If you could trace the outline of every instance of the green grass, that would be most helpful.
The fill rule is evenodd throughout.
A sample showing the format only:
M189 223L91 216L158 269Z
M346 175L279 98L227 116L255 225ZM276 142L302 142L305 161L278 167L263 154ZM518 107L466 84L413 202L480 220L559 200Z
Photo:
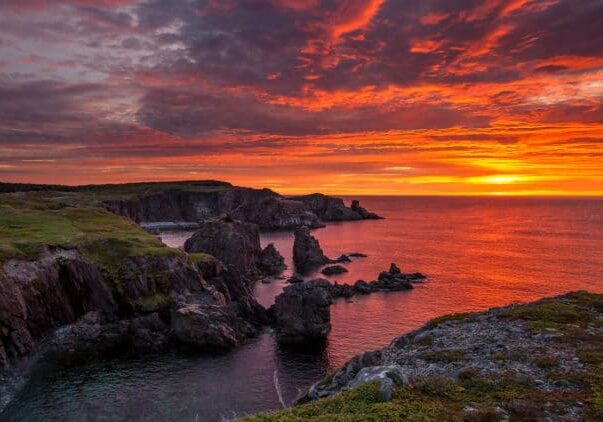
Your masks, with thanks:
M165 293L158 292L151 295L140 298L134 302L135 309L141 312L146 313L157 312L162 311L168 309L171 303L170 299Z
M31 260L36 258L44 246L53 246L80 250L84 255L102 267L111 267L117 264L123 259L132 256L157 255L161 256L179 254L177 250L165 247L157 237L146 232L130 220L120 217L100 208L78 208L48 200L32 199L22 200L1 195L0 200L0 261L12 258Z
M444 315L433 319L426 323L426 328L430 329L447 322L456 321L461 321L470 320L475 317L475 313L456 313L454 314Z
M417 393L411 390L399 389L395 392L393 400L385 403L379 401L378 392L378 383L368 383L352 391L347 392L316 402L285 410L277 413L256 415L242 420L259 422L265 421L375 421L406 420L410 421L463 420L457 415L451 419L446 407L437 401Z
M205 253L200 252L198 253L189 253L189 256L193 265L196 265L201 262L210 262L216 259L213 255Z

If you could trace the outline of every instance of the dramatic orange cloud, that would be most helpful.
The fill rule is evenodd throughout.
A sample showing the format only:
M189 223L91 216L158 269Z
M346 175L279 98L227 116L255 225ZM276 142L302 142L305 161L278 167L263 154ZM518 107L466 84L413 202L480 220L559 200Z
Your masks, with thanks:
M0 5L0 180L43 183L88 183L213 178L244 185L271 187L285 193L320 191L330 193L468 195L603 195L603 6L600 1L541 0L412 0L403 2L392 0L268 0L264 2L199 0L173 3L157 0L63 0L56 2L30 1Z

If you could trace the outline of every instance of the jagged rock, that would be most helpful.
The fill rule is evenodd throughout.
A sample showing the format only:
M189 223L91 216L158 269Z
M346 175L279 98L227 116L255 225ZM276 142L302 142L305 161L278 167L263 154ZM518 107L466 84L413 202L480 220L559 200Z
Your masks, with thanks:
M352 257L364 258L368 257L368 255L363 253L355 252L351 252L353 253L348 253L347 256Z
M368 294L372 292L371 286L363 280L357 280L353 287L354 292L358 293L359 294Z
M338 258L334 260L334 262L341 263L347 263L351 262L351 260L349 256L345 254L343 254L338 257Z
M119 272L104 272L77 251L49 247L35 261L7 260L0 270L0 365L8 370L32 353L39 342L61 327L51 349L47 352L55 358L77 363L79 357L109 356L113 353L152 351L160 349L170 342L169 328L159 316L161 312L167 318L170 308L195 310L200 307L201 313L183 312L175 318L181 342L188 335L197 346L224 347L233 344L231 337L239 341L257 333L258 326L268 323L264 308L256 302L244 280L238 276L226 281L227 272L213 271L211 282L206 282L183 254L173 254L123 257L119 264ZM204 316L210 319L216 318L214 332L209 325L203 333ZM227 295L221 294L215 286L221 286ZM116 284L120 289L109 289Z
M218 306L194 304L189 304L176 309L172 314L172 327L175 338L179 341L202 349L213 348L230 348L238 345L243 340L243 336L234 329L232 325L232 318L225 310Z
M378 350L376 351L366 352L355 356L351 359L331 377L328 382L321 381L312 385L306 393L296 400L296 404L301 404L305 403L335 394L346 388L349 384L363 368L382 365L382 352Z
M276 328L277 338L280 342L289 343L302 342L308 340L317 340L326 338L331 329L330 318L330 306L332 302L330 293L324 283L316 283L312 281L307 283L294 284L286 287L282 294L276 297L275 303L268 312L273 319Z
M299 273L295 273L286 281L291 284L300 283L304 282L304 278Z
M93 311L86 314L74 324L65 327L58 331L50 341L45 355L50 358L63 364L74 365L80 363L89 362L91 358L99 358L161 351L166 348L169 343L169 326L155 313L131 319L112 322L98 312Z
M195 265L196 268L205 280L212 279L221 275L224 270L222 262L214 256L208 254L203 256L196 260Z
M317 215L310 211L306 204L300 201L287 199L269 189L255 189L236 187L224 182L209 182L171 183L161 190L161 184L155 184L154 189L157 193L139 195L129 199L107 199L102 202L102 206L119 215L127 217L137 222L151 223L156 222L166 222L195 223L226 214L230 214L235 219L256 224L263 229L274 229L293 228L300 225L305 225L313 228L324 227ZM141 192L146 193L146 189L142 185Z
M199 229L184 243L184 249L189 253L202 253L209 254L219 259L230 272L243 276L256 277L258 273L258 267L261 251L258 225L236 221L229 221L229 219L212 219L203 223Z
M350 209L359 214L362 218L363 219L381 219L383 218L374 213L368 211L364 208L360 206L360 204L358 200L353 200Z
M401 274L401 270L399 268L395 263L391 263L389 271L390 274L393 275Z
M354 291L352 286L345 284L339 284L336 282L328 287L329 291L332 297L335 298L341 297L348 298L352 297L354 295ZM323 280L321 281L329 283L327 282L329 281Z
M294 264L297 270L303 273L317 267L332 262L329 258L325 256L321 248L317 239L310 234L309 228L302 226L295 229L294 236L295 236L293 248L293 258Z
M283 256L279 252L274 246L274 244L270 243L261 251L259 262L259 267L262 272L268 275L277 275L281 273L286 267L285 262Z
M362 218L358 213L345 206L344 202L341 198L333 197L318 193L294 197L292 199L303 202L307 207L323 221L336 221L359 220Z
M328 276L329 275L333 275L340 274L348 272L347 268L344 267L340 265L332 265L334 266L329 266L323 269L322 269L321 273Z

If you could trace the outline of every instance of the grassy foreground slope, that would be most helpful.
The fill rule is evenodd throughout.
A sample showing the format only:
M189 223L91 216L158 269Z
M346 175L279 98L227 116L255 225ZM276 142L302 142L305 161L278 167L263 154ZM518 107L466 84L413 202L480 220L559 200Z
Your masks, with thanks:
M496 320L526 326L526 343L532 337L554 335L547 350L534 350L532 354L516 353L511 349L503 353L492 354L489 358L498 365L507 362L509 370L495 374L481 375L477 369L467 366L453 377L414 375L406 385L396 387L391 401L383 402L379 400L379 384L370 382L352 390L342 392L328 398L297 406L278 412L260 414L243 419L247 421L383 421L398 420L423 421L566 420L603 421L603 295L578 292L556 298L505 308L495 314ZM454 324L462 328L463 324L475 324L482 313L445 316L432 321L425 326L425 331L447 324ZM555 349L572 347L581 370L567 371L555 355ZM544 379L535 379L512 370L521 361L540 368ZM424 352L427 363L452 359L458 362L464 360L462 352L452 355ZM426 351L437 339L422 335L421 340ZM322 381L329 384L331 376ZM542 385L553 385L551 390Z

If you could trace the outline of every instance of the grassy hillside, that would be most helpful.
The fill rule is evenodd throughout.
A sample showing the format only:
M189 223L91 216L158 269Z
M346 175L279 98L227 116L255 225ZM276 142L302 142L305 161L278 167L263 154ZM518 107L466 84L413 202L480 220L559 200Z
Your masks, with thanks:
M44 198L34 194L16 196L6 194L0 196L0 262L9 258L35 259L44 246L54 246L68 248L76 248L92 261L106 266L126 256L159 255L176 254L180 251L165 247L157 237L146 232L133 222L99 208L84 208L74 207L61 202Z

